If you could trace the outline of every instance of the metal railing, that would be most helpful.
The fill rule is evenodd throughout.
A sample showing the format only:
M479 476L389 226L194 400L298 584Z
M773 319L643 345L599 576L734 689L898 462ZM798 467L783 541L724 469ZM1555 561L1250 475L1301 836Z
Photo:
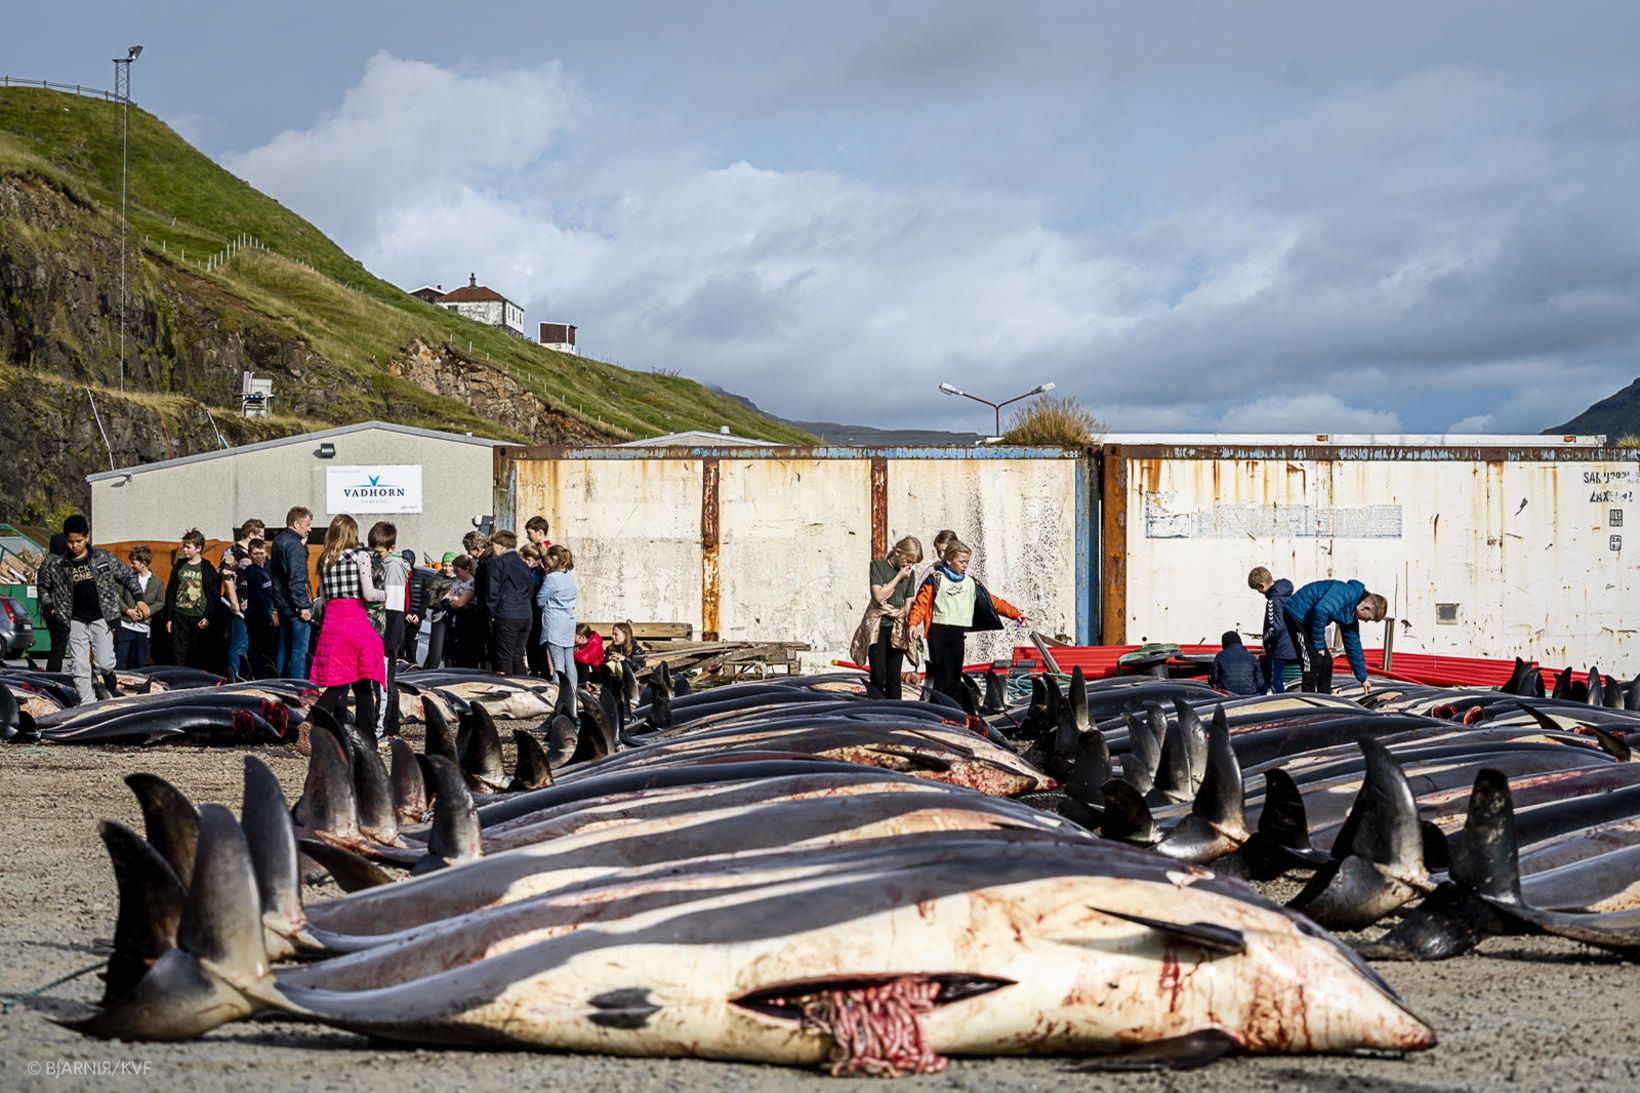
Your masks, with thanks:
M15 86L20 87L31 87L66 92L86 97L99 98L111 102L125 102L116 94L107 90L79 85L70 85L41 80L29 80L0 74L0 88Z

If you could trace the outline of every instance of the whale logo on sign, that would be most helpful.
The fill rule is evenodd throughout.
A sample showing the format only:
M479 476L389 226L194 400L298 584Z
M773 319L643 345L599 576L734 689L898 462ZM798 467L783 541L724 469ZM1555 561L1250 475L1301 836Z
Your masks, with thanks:
M327 507L331 513L418 513L422 511L421 484L421 467L417 465L375 466L332 467L327 469Z

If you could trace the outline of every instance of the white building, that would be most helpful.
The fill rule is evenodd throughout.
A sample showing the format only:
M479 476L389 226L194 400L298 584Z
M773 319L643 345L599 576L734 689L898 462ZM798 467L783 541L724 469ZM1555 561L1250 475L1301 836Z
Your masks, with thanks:
M526 337L523 322L523 309L494 290L476 283L476 274L470 274L469 285L449 292L430 302L476 321L501 328L519 337Z
M91 521L98 541L175 540L190 527L199 527L209 538L228 539L245 518L261 518L276 532L290 507L304 506L314 513L315 528L322 532L334 514L346 513L357 518L362 532L380 518L396 524L399 547L435 555L454 548L477 519L495 513L495 480L505 442L369 420L357 424L89 475L92 499Z

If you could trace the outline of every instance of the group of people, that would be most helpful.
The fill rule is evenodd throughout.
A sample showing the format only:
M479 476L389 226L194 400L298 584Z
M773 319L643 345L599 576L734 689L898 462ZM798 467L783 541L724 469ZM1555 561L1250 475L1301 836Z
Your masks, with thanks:
M67 659L82 701L95 701L98 680L117 668L145 668L160 651L172 662L237 678L307 678L322 690L319 704L333 710L351 694L359 726L372 725L380 738L398 732L397 703L389 701L400 659L430 667L482 668L513 675L564 676L579 688L607 658L643 660L630 624L615 623L610 649L588 623L577 623L573 553L548 541L548 521L537 515L526 524L524 545L511 530L466 534L462 553L446 552L437 568L417 566L413 550L398 550L396 525L378 520L361 539L358 521L345 513L331 519L317 563L317 590L310 576L308 544L314 518L308 509L296 506L287 513L285 527L269 538L263 520L246 520L215 563L205 557L206 539L197 528L184 533L167 581L152 573L152 548L137 544L123 560L90 544L90 527L83 515L70 516L38 576L39 601L53 640L47 668L58 672Z
M1222 651L1216 656L1209 673L1210 684L1235 694L1284 693L1288 664L1297 666L1300 689L1307 692L1331 693L1334 665L1327 629L1335 628L1353 675L1366 691L1371 691L1358 625L1364 621L1383 621L1389 608L1384 596L1368 591L1362 581L1328 579L1311 582L1295 590L1290 580L1274 578L1268 568L1260 566L1249 571L1248 586L1266 597L1262 637L1263 658L1255 658L1234 630L1222 636Z
M914 537L903 537L884 557L870 562L868 603L850 649L856 663L866 663L872 684L887 698L900 699L904 681L916 682L915 674L904 671L905 661L920 662L926 649L926 682L930 688L955 699L961 684L966 635L971 632L1001 630L1003 617L1028 626L1029 619L1016 607L988 590L971 571L973 552L952 529L940 530L933 539L933 561L924 567L922 542Z

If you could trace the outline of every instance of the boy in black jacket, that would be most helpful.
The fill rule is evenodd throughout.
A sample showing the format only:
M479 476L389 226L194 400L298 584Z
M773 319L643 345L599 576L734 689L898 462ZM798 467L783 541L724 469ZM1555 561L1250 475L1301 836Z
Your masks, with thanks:
M504 529L496 532L489 542L493 555L489 562L485 605L493 622L494 648L493 669L510 676L526 674L525 646L530 632L533 610L533 576L529 567L516 550L516 536L512 531Z

